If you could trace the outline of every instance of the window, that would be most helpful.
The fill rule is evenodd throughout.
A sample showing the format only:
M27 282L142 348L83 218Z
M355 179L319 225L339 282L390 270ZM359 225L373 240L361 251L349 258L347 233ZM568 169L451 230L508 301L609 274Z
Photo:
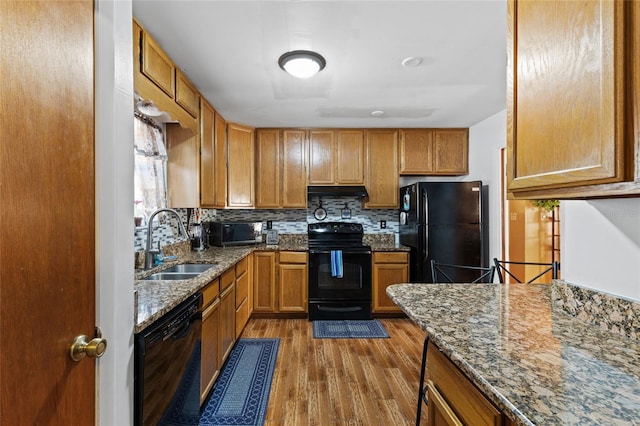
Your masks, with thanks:
M144 224L151 214L156 210L167 206L167 191L166 178L167 158L163 130L149 118L137 112L134 115L134 197L134 216L142 219L140 224Z

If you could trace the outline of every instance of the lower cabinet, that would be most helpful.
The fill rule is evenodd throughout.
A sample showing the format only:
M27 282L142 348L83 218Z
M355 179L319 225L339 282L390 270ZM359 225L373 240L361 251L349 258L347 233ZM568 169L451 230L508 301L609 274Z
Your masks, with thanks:
M235 269L236 276L235 307L235 338L238 339L248 321L251 312L250 305L251 305L250 300L251 282L250 277L250 257L248 256L237 263Z
M200 403L202 404L209 392L218 376L221 365L221 359L219 358L220 336L220 309L219 286L219 279L216 279L202 290L203 300L202 323L201 348L201 370Z
M427 358L427 370L429 378L427 389L427 395L429 403L428 410L428 425L432 426L437 425L496 425L511 424L510 420L494 405L486 397L434 344L430 342L428 347Z
M372 258L372 279L373 305L372 309L373 313L402 313L401 309L387 296L386 291L387 287L393 284L405 283L408 282L409 260L409 254L406 252L374 252Z
M221 364L226 360L235 342L235 268L231 268L221 276L220 281L220 340L219 355Z
M272 314L277 313L306 313L308 302L307 292L308 284L308 260L306 252L280 251L282 252L254 252L254 298L253 309L254 313Z

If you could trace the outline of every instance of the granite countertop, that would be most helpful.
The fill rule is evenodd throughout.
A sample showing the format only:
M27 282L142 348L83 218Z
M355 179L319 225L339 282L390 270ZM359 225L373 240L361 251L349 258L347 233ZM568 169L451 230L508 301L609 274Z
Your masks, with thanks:
M553 304L555 285L461 284L397 284L388 287L387 293L402 310L427 333L432 341L517 425L604 425L640 424L640 341L599 328L570 315Z
M277 245L260 244L245 246L213 247L201 252L189 252L181 254L177 253L177 258L149 270L137 270L135 274L134 294L136 318L134 320L136 334L141 331L193 294L205 287L212 281L253 251L308 251L308 244L305 238L285 238ZM213 263L213 267L194 278L182 280L162 281L145 281L141 279L180 263ZM373 251L408 251L409 248L385 240L373 239L370 243Z

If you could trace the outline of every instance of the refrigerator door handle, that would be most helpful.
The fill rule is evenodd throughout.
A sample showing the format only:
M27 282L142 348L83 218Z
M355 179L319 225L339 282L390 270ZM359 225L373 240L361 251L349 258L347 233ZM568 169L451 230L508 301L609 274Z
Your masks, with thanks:
M423 238L424 244L424 248L423 252L424 254L424 258L423 262L426 263L428 260L429 255L429 251L428 246L429 248L428 241L429 238L428 233L428 227L424 225Z
M428 241L429 237L428 233L429 215L429 207L428 194L426 189L423 189L422 193L423 201L422 199L423 207L423 213L424 217L423 232L422 238L424 246L423 255L424 253L424 258L423 262L427 262L429 254L429 246Z

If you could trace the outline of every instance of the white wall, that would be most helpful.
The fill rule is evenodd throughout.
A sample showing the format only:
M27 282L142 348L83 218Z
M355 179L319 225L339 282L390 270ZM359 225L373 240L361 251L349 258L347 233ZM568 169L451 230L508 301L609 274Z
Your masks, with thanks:
M581 201L562 201L561 206L561 259L562 277L565 281L578 285L633 299L640 300L640 198Z
M133 67L131 51L132 42L132 0L100 0L95 3L96 84L95 88L96 128L96 217L97 313L96 324L102 328L103 335L108 341L107 351L98 361L98 407L96 425L133 425L133 338L134 317L133 294L134 272L132 223L133 191Z

